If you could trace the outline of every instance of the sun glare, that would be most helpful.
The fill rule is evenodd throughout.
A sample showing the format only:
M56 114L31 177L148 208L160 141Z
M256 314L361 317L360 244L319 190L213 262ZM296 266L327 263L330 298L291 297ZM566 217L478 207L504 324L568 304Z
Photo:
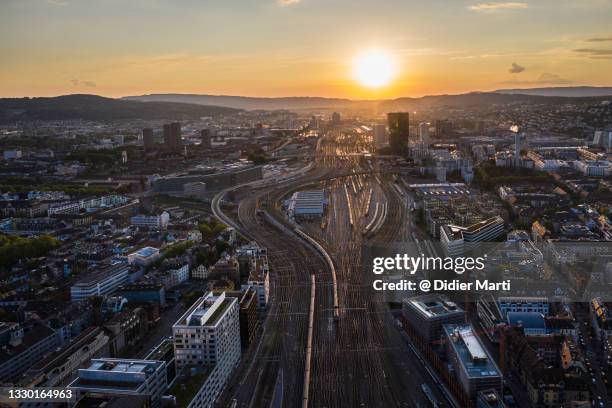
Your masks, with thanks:
M395 75L396 68L393 60L388 54L382 51L372 50L361 54L356 58L353 64L353 75L356 81L364 86L372 88L378 88L388 85L392 80Z

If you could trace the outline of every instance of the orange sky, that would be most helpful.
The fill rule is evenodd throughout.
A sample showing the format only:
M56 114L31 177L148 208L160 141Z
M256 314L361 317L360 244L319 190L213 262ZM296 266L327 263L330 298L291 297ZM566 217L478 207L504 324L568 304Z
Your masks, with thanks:
M198 93L258 96L285 96L302 95L372 99L522 87L589 85L612 86L612 2L607 0L534 0L527 2L485 2L454 0L450 1L409 2L397 0L371 2L302 0L283 4L274 0L197 1L139 0L124 2L117 0L4 0L0 16L0 50L4 60L0 66L0 96L43 96L74 93L93 93L112 97L151 93ZM389 86L370 90L353 80L352 60L367 49L383 50L396 61L398 74Z

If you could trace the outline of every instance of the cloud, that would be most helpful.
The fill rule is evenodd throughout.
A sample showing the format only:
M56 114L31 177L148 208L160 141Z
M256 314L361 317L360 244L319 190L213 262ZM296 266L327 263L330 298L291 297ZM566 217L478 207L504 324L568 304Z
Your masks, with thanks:
M583 48L578 49L574 49L573 52L583 55L591 59L612 59L612 49L603 49Z
M510 73L517 74L522 72L526 70L525 69L524 67L519 65L516 63L512 63L511 69L510 67L508 71Z
M606 42L611 41L612 43L612 37L598 37L594 38L590 38L585 40L587 42Z
M522 2L486 2L484 3L480 3L468 6L469 10L478 11L491 11L500 10L521 9L525 9L529 7L528 3Z
M72 79L68 81L71 82L73 86L96 87L96 83L92 81L75 79Z
M277 3L281 6L288 6L296 4L300 2L300 0L277 0Z

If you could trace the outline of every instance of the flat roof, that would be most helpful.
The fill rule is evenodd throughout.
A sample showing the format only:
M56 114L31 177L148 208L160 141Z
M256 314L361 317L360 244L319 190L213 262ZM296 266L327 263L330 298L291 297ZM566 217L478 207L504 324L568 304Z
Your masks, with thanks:
M544 316L542 313L536 312L507 312L507 320L509 324L513 324L520 325L524 328L529 329L545 329L546 327Z
M212 367L198 367L198 372L188 375L181 372L176 379L181 381L175 381L173 385L169 390L169 394L176 397L176 406L180 408L187 407L200 390L212 372Z
M447 324L442 326L447 338L461 365L470 378L497 377L502 377L499 369L484 347L480 340L473 331L473 327L469 324Z
M161 367L164 363L163 361L151 360L121 359L104 358L102 359L93 359L88 367L83 369L78 369L78 376L69 387L78 388L90 388L107 389L126 390L130 391L135 390Z
M138 256L145 257L147 257L157 253L159 253L159 249L152 247L148 246L150 247L146 247L142 248L135 252Z
M227 309L233 302L237 302L237 298L226 297L224 292L219 295L213 295L211 291L207 295L197 300L181 318L177 322L174 326L212 326L216 325Z
M433 295L428 295L405 299L404 302L409 303L415 309L427 318L435 318L440 316L456 314L462 314L465 312L453 302L450 301L441 296Z
M85 286L105 279L110 278L123 272L127 273L128 271L127 265L120 263L115 264L106 266L101 269L91 269L81 276L77 276L77 282L72 286Z

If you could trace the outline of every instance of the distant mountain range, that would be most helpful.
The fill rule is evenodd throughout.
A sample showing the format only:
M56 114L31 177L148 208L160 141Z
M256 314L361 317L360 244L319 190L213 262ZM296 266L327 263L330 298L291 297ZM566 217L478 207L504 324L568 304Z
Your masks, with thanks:
M122 98L123 100L147 102L154 101L192 103L192 104L226 106L240 109L253 110L306 109L314 109L332 107L340 108L353 106L357 101L347 99L316 97L246 97L242 96L183 94L149 94L151 95L134 96L130 96Z
M496 90L497 93L512 94L536 95L543 96L572 97L589 97L608 96L612 95L612 87L602 87L580 86L574 86L572 87L553 87L539 88L517 89L504 89Z
M488 92L477 92L455 95L439 95L414 98L405 97L401 98L384 100L355 100L334 98L312 97L284 97L270 98L235 96L220 95L176 94L155 94L123 97L122 100L149 102L176 102L206 105L216 105L248 110L259 109L267 110L276 109L303 110L349 109L371 109L383 112L393 110L408 110L439 106L451 106L462 107L492 104L519 103L532 103L545 102L556 103L567 102L567 98L599 98L605 96L612 96L612 88L594 87L566 87L560 88L511 89Z
M205 116L211 116L238 111L234 108L216 106L166 102L153 102L147 103L109 98L93 95L75 94L55 97L19 98L0 98L0 122L7 122L41 120L61 120L72 119L95 120L119 120L142 119L148 120L163 119L195 119Z
M298 111L345 110L367 110L372 112L407 111L439 107L451 107L462 108L519 103L525 104L540 103L558 104L572 102L608 100L612 98L612 88L580 87L561 88L513 89L488 92L476 92L457 95L443 95L381 100L355 100L332 98L310 97L259 98L236 96L225 96L182 94L165 94L134 96L116 99L80 94L51 97L21 98L8 98L0 99L0 123L37 120L61 120L72 119L95 120L131 120L135 119L154 120L158 119L183 120L230 113L245 109L249 110L260 109L266 110L285 109Z

